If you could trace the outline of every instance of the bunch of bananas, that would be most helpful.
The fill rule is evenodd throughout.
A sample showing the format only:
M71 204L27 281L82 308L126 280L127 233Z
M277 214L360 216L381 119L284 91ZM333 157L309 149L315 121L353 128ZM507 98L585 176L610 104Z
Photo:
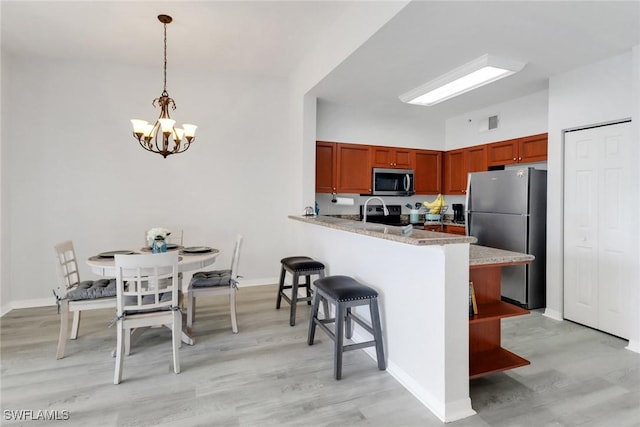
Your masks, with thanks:
M445 205L445 201L443 196L441 195L443 194L438 194L438 195L434 201L430 202L425 201L423 204L429 211L429 213L434 214L439 214L441 210Z

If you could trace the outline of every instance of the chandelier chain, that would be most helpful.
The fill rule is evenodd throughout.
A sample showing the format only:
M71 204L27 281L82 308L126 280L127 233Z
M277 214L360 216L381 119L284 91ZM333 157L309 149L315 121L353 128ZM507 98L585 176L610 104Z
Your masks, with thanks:
M168 24L164 23L164 93L167 93L167 42L167 25Z

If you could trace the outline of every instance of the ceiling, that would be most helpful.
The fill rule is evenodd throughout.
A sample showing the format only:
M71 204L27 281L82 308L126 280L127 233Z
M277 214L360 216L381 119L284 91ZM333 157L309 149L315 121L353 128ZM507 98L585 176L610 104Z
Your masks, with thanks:
M421 115L442 119L546 89L550 76L621 53L640 43L640 1L617 2L613 1L537 1L523 2L501 1L413 1L312 90L322 101L369 109L390 114ZM226 72L253 73L287 77L329 31L349 31L348 23L376 8L382 2L364 1L167 1L163 2L85 1L1 1L0 10L2 18L2 47L9 52L66 60L105 60L162 67L162 26L155 18L160 13L172 15L175 21L168 26L168 57L170 66L187 66ZM399 95L486 53L526 61L527 65L520 73L432 107L412 106L399 102Z

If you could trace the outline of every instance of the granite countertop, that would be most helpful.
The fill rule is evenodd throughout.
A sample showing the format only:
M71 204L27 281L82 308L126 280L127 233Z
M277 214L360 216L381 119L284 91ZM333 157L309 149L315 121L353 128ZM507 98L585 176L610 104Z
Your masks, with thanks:
M348 219L329 216L296 216L292 215L288 218L307 223L393 241L414 245L438 245L470 243L469 266L474 267L496 264L524 264L532 262L536 257L531 255L472 244L478 240L474 237L450 234L417 229L408 234L402 234L403 227L389 226L373 223L365 223Z
M403 227L386 225L373 223L365 223L348 219L329 216L300 216L290 215L289 218L295 220L307 223L341 230L383 239L414 245L424 246L425 245L441 245L467 243L475 243L477 239L471 236L462 236L438 232L434 232L420 229L413 229L410 233L402 234Z
M493 264L526 264L531 262L536 258L532 255L515 252L472 244L470 246L469 267Z

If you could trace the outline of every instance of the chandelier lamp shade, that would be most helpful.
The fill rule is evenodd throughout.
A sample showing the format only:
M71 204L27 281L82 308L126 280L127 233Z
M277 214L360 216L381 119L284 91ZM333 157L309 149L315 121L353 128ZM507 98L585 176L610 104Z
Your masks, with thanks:
M164 25L164 86L163 91L160 97L153 100L152 105L160 108L160 114L154 125L144 120L135 119L131 120L133 127L133 135L139 143L144 149L161 155L165 158L170 155L181 153L187 150L195 139L195 133L197 126L190 124L183 124L182 128L175 127L175 120L170 118L169 109L175 110L176 106L174 101L169 95L167 91L167 25L173 21L172 17L167 15L159 15L158 20Z

